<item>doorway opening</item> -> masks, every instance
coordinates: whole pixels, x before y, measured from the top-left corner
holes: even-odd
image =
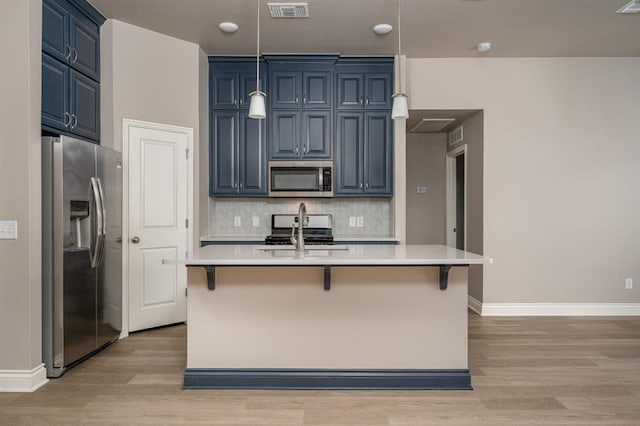
[[[447,177],[446,181],[447,203],[446,212],[447,210],[447,245],[461,250],[465,250],[467,246],[466,230],[467,217],[466,219],[467,177],[467,145],[465,144],[454,149],[447,153]]]

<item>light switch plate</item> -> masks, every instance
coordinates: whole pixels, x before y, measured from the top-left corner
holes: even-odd
[[[420,186],[416,187],[416,193],[421,194],[425,194],[427,193],[427,189],[426,186]]]
[[[356,217],[351,216],[350,218],[349,216],[349,227],[356,227]]]
[[[17,239],[17,220],[2,220],[0,223],[0,239],[13,239],[13,240]]]
[[[252,216],[252,226],[254,227],[258,227],[260,226],[260,222],[259,217],[254,216],[253,218]]]
[[[234,216],[234,227],[240,227],[241,225],[241,217],[239,216]]]
[[[364,222],[363,217],[357,217],[356,221],[357,225],[357,227],[362,227],[364,226]]]

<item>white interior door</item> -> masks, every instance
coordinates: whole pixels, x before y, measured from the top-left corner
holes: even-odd
[[[129,294],[129,331],[133,331],[186,321],[186,268],[173,265],[163,265],[162,259],[184,255],[187,249],[188,187],[188,161],[189,135],[184,133],[139,127],[128,127],[128,272]]]

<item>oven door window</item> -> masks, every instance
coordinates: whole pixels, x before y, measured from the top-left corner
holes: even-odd
[[[271,191],[320,191],[319,172],[318,168],[278,168],[271,170]]]

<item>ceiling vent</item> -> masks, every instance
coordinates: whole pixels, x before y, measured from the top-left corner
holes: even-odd
[[[463,141],[463,127],[461,126],[451,131],[448,135],[448,144],[451,145],[458,143]]]
[[[410,133],[437,133],[442,131],[446,127],[450,124],[456,120],[454,119],[440,119],[436,118],[434,119],[423,119],[417,123],[414,127],[409,130]]]
[[[268,7],[272,18],[305,18],[309,17],[308,3],[268,3]]]
[[[640,0],[633,0],[624,6],[615,13],[622,14],[640,13]]]

